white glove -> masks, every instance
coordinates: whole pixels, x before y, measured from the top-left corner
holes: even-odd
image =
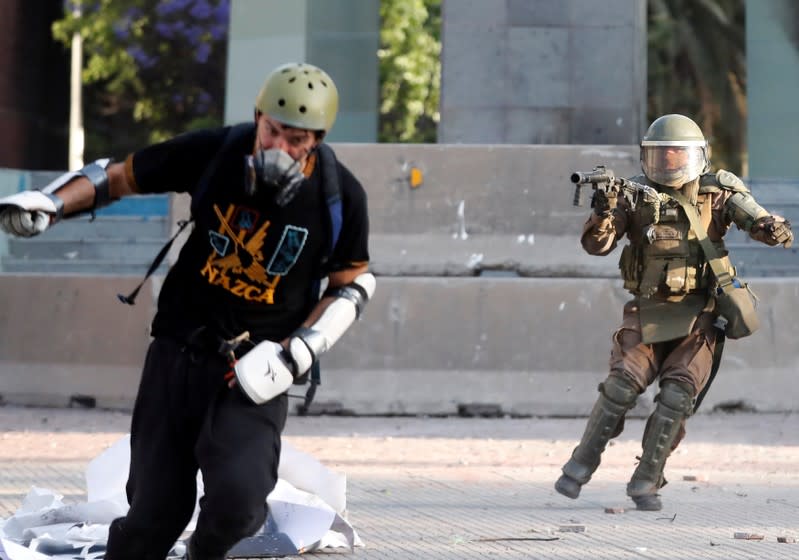
[[[8,234],[20,237],[32,237],[41,233],[47,229],[50,224],[50,216],[42,211],[28,211],[19,207],[13,206],[9,206],[0,212],[0,228]]]
[[[39,234],[46,230],[51,224],[51,216],[57,216],[58,210],[53,199],[40,191],[26,191],[9,196],[0,198],[0,229],[9,234],[21,237],[31,237]]]
[[[270,341],[264,341],[257,345],[238,360],[234,367],[235,376],[238,384],[246,396],[254,403],[260,405],[287,391],[293,383],[294,378],[284,356],[285,350],[280,344]]]

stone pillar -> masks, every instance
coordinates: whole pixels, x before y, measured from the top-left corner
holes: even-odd
[[[230,123],[251,119],[255,97],[267,74],[278,65],[288,62],[306,62],[320,66],[332,76],[339,90],[340,106],[336,122],[328,139],[335,142],[375,142],[377,136],[379,91],[377,50],[379,46],[379,0],[232,0],[229,38],[225,112],[225,122]]]
[[[639,0],[442,0],[442,75],[440,120],[438,142],[443,143],[594,144],[637,144],[646,126],[646,1]]]
[[[799,145],[799,106],[796,94],[799,89],[799,5],[793,0],[746,0],[746,32],[748,131],[749,176],[754,179],[799,178],[799,159],[797,150]]]

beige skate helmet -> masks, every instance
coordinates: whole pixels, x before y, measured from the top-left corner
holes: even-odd
[[[314,65],[303,63],[288,63],[277,68],[269,74],[257,96],[255,105],[256,109],[281,123],[294,127],[326,133],[330,130],[336,118],[339,102],[337,89],[331,77],[324,71]]]

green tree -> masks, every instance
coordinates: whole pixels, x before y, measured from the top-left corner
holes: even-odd
[[[165,139],[180,132],[222,122],[229,0],[74,0],[66,6],[65,17],[53,25],[54,36],[68,46],[74,33],[81,33],[84,48],[85,126],[87,133],[87,159],[110,154],[119,156],[150,142]]]
[[[715,166],[723,167],[746,174],[746,76],[745,53],[745,9],[743,0],[648,0],[648,116],[650,121],[665,113],[682,113],[694,118],[701,127],[712,146],[712,158]]]
[[[441,69],[440,56],[441,0],[381,0],[380,10],[381,20],[380,40],[382,45],[378,51],[380,84],[380,114],[378,138],[380,142],[436,142],[436,134],[439,117],[439,105]]]

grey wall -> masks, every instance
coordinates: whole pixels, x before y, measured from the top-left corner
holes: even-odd
[[[646,85],[646,2],[638,0],[443,0],[441,121],[439,127],[439,143],[590,144],[637,144],[645,127]]]
[[[330,141],[370,142],[376,140],[378,107],[378,83],[377,50],[379,43],[379,0],[233,0],[231,1],[225,110],[225,122],[230,123],[251,119],[255,97],[268,73],[277,66],[289,62],[307,62],[319,66],[331,75],[338,88],[341,102],[337,120],[329,137]]]
[[[748,130],[749,174],[753,178],[799,177],[799,158],[796,153],[799,142],[799,106],[796,95],[799,90],[799,4],[793,0],[746,0],[746,27]]]
[[[378,276],[377,291],[364,316],[323,359],[323,383],[316,400],[357,413],[404,413],[455,414],[460,404],[492,404],[508,414],[539,415],[587,414],[595,398],[597,383],[605,377],[611,333],[621,319],[621,307],[627,297],[618,280],[617,252],[605,258],[584,255],[578,243],[579,230],[590,209],[572,207],[571,170],[588,170],[601,162],[624,176],[637,171],[637,146],[442,146],[336,144],[337,155],[361,179],[370,197],[372,268]],[[148,339],[147,330],[162,277],[157,275],[145,286],[134,308],[117,303],[116,293],[126,293],[140,281],[142,269],[134,276],[0,274],[0,394],[6,402],[66,405],[73,395],[92,395],[100,406],[131,407]],[[749,339],[728,343],[720,377],[708,396],[705,411],[720,403],[742,401],[763,411],[797,410],[799,391],[795,379],[799,350],[793,342],[799,297],[799,280],[792,278],[750,280],[761,301],[762,330]],[[415,189],[408,184],[409,167],[422,168],[425,182]],[[174,198],[173,214],[185,218],[185,198]],[[778,256],[781,249],[764,249]],[[758,389],[751,388],[756,375]]]

